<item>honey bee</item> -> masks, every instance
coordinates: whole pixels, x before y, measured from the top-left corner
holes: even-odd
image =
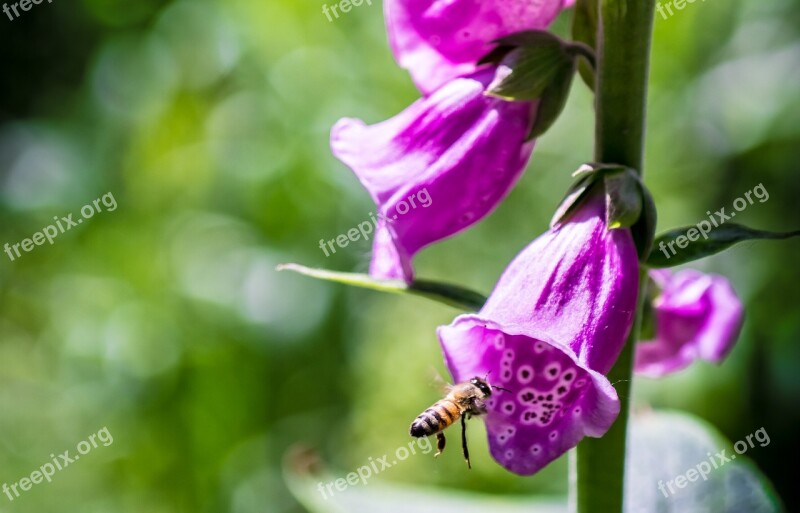
[[[442,453],[445,447],[446,441],[443,431],[460,419],[462,428],[462,448],[464,456],[469,468],[471,468],[466,436],[466,420],[473,416],[479,416],[486,413],[486,401],[491,395],[493,389],[511,392],[507,389],[489,384],[485,378],[474,377],[469,381],[450,386],[447,395],[417,416],[410,426],[410,435],[419,438],[437,434],[437,452],[434,457]]]

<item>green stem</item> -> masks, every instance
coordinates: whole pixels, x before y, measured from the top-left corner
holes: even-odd
[[[645,113],[649,58],[654,8],[654,0],[598,0],[600,5],[597,40],[597,70],[596,105],[595,158],[597,162],[624,165],[641,172],[644,149]]]
[[[617,361],[607,377],[616,389],[620,402],[620,414],[611,428],[602,438],[585,438],[570,455],[571,511],[579,513],[622,513],[624,500],[624,483],[627,427],[631,389],[633,350],[641,329],[643,305],[646,294],[646,270],[642,268],[640,272],[640,286],[634,323],[625,345]]]
[[[654,11],[654,0],[596,0],[600,2],[597,38],[596,125],[595,160],[600,163],[617,164],[632,168],[641,174],[643,161],[648,68]],[[607,377],[616,388],[620,401],[620,414],[612,428],[601,438],[585,438],[571,455],[572,512],[580,513],[622,513],[624,503],[625,449],[631,387],[633,350],[640,331],[646,274],[643,269],[640,273],[640,289],[633,327],[620,357]]]

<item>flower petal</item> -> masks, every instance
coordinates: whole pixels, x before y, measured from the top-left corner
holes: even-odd
[[[482,315],[504,324],[534,327],[573,350],[587,367],[606,374],[615,362],[624,344],[633,321],[638,288],[638,261],[631,233],[626,229],[607,230],[605,222],[603,198],[597,195],[572,215],[568,221],[542,235],[525,248],[507,268],[481,311]]]
[[[653,377],[660,377],[684,369],[698,358],[719,364],[732,348],[740,332],[743,314],[742,305],[727,279],[721,276],[705,274],[691,269],[686,269],[673,274],[663,271],[650,277],[663,289],[652,305],[655,311],[656,339],[637,344],[634,370],[638,374]]]
[[[517,0],[386,0],[384,6],[387,29],[391,46],[398,64],[410,72],[414,81],[423,94],[428,94],[453,78],[475,71],[477,61],[492,49],[492,41],[519,31],[546,28],[555,18],[564,6],[562,0],[541,0],[536,2]]]
[[[532,115],[533,104],[525,102],[509,102],[488,97],[482,93],[492,78],[489,70],[454,80],[429,97],[418,101],[396,116],[370,127],[358,120],[342,119],[332,129],[331,144],[334,155],[351,168],[370,193],[386,223],[376,243],[373,259],[381,258],[380,265],[373,263],[371,274],[376,277],[411,280],[413,276],[410,259],[423,247],[452,235],[474,224],[491,212],[509,192],[521,175],[533,149],[533,142],[524,142]]]
[[[595,193],[564,223],[542,235],[525,248],[507,268],[484,306],[477,315],[460,316],[449,326],[439,328],[438,333],[447,366],[456,382],[487,375],[491,383],[511,390],[511,396],[498,391],[488,405],[486,421],[492,455],[499,463],[513,472],[525,475],[533,473],[574,446],[585,436],[600,437],[609,429],[619,412],[619,403],[615,390],[604,376],[615,362],[625,342],[633,320],[638,288],[638,259],[629,229],[607,230],[605,221],[603,196]]]
[[[600,437],[609,429],[618,415],[620,406],[615,390],[603,375],[584,366],[570,349],[548,339],[544,333],[532,337],[530,333],[519,333],[512,327],[503,326],[478,316],[461,316],[452,325],[438,328],[440,340],[456,382],[467,381],[473,377],[489,375],[491,383],[507,389],[511,392],[495,391],[487,402],[486,424],[491,454],[496,461],[511,471],[521,475],[533,474],[574,446],[585,436]]]

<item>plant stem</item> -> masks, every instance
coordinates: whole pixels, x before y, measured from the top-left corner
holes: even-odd
[[[595,152],[596,162],[625,165],[641,172],[644,146],[646,91],[648,78],[650,45],[654,10],[654,0],[598,0],[600,5],[597,40],[597,66]]]
[[[599,16],[597,34],[597,53],[595,159],[598,163],[618,164],[632,168],[641,174],[644,150],[645,118],[650,46],[654,13],[654,0],[599,0]],[[633,327],[620,356],[608,377],[617,390],[620,402],[620,414],[612,428],[601,438],[585,438],[571,455],[571,510],[577,513],[623,513],[627,424],[631,391],[632,364],[633,350],[640,331],[642,306],[645,295],[646,273],[642,270],[640,274],[640,287]]]
[[[607,377],[616,389],[620,402],[620,413],[614,424],[602,438],[585,438],[570,455],[570,474],[571,487],[570,510],[577,513],[623,513],[627,424],[629,415],[629,404],[631,388],[633,349],[640,333],[644,300],[646,296],[647,273],[643,268],[640,272],[640,284],[635,316],[633,325],[620,356]]]

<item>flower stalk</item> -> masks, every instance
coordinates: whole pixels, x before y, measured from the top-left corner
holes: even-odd
[[[646,101],[650,48],[654,15],[654,0],[597,0],[599,4],[599,17],[597,31],[597,52],[595,158],[598,163],[618,164],[642,172],[644,144]],[[573,453],[570,462],[571,489],[570,506],[574,513],[623,513],[624,494],[626,439],[632,369],[632,354],[639,334],[646,276],[640,271],[640,287],[635,319],[631,332],[619,358],[608,376],[610,382],[614,384],[620,400],[620,414],[612,428],[601,438],[583,440]]]

